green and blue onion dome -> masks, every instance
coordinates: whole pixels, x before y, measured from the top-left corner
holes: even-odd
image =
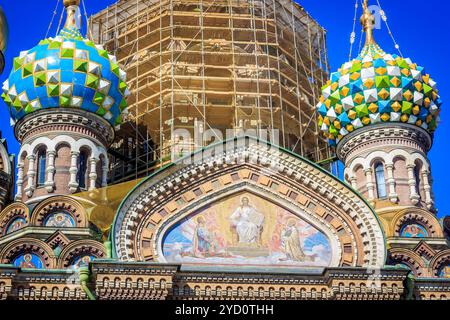
[[[8,106],[13,123],[34,112],[42,109],[61,108],[69,108],[82,109],[96,114],[105,119],[113,126],[118,125],[122,122],[127,106],[126,98],[129,94],[126,82],[126,73],[120,69],[115,57],[111,55],[102,47],[83,37],[76,26],[66,26],[60,31],[58,36],[40,41],[38,45],[30,50],[21,52],[13,61],[13,68],[9,77],[3,84],[3,91],[2,98]]]
[[[442,102],[437,89],[436,82],[432,80],[424,68],[417,65],[408,58],[404,58],[395,54],[387,54],[373,41],[369,41],[356,59],[346,63],[336,72],[332,73],[330,79],[322,88],[322,96],[317,106],[319,127],[328,140],[331,146],[336,146],[346,136],[358,129],[380,123],[406,123],[420,127],[426,130],[431,134],[436,130],[439,120],[440,109]]]

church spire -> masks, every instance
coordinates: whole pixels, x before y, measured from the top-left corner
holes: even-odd
[[[80,5],[80,0],[64,0],[64,2],[63,2],[67,12],[67,16],[65,26],[67,28],[73,28],[80,29],[81,27],[81,17],[79,5]]]
[[[365,46],[373,44],[377,43],[374,41],[373,30],[375,26],[375,18],[372,13],[369,9],[368,4],[368,0],[364,0],[363,7],[364,12],[360,19],[360,21],[366,34],[366,41]]]

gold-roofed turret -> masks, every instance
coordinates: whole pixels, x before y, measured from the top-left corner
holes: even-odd
[[[369,10],[368,1],[369,0],[364,0],[363,7],[364,12],[360,19],[361,24],[363,27],[364,31],[366,34],[366,41],[365,45],[369,45],[377,43],[374,41],[373,31],[375,27],[375,18],[371,11]]]

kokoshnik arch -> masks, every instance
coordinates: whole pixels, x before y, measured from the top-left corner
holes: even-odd
[[[304,64],[322,59],[324,31],[296,2],[275,0],[217,3],[213,1],[120,1],[112,7],[116,13],[123,11],[120,20],[112,21],[111,7],[91,18],[91,32],[104,46],[81,36],[79,0],[65,0],[66,24],[56,37],[42,40],[38,45],[15,58],[10,76],[3,86],[3,99],[10,112],[16,136],[22,146],[17,158],[16,194],[10,194],[13,172],[6,144],[0,145],[1,166],[0,203],[0,299],[450,299],[449,264],[449,218],[437,219],[432,189],[431,165],[427,157],[439,119],[441,102],[436,84],[423,69],[409,59],[384,52],[373,37],[374,19],[365,0],[361,19],[367,42],[356,59],[346,63],[325,82],[326,69],[311,73]],[[213,124],[221,131],[233,128],[237,136],[225,141],[203,140],[197,144],[175,135],[177,129],[203,132]],[[132,123],[136,124],[137,136],[144,127],[153,144],[146,144],[146,170],[141,170],[138,156],[134,168],[128,158],[133,151]],[[333,151],[345,165],[344,182],[330,174],[326,159]],[[278,144],[238,132],[253,128],[259,137],[276,128],[282,133]],[[303,43],[309,34],[315,42],[314,53]],[[148,147],[154,148],[156,158],[148,158]],[[142,48],[133,53],[131,42]],[[117,167],[124,171],[118,183]],[[2,15],[0,27],[7,25]],[[3,34],[0,50],[5,50]],[[146,102],[148,110],[139,109]]]

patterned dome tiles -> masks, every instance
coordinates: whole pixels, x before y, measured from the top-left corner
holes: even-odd
[[[409,59],[394,55],[387,54],[376,44],[365,45],[358,58],[346,63],[336,72],[332,73],[330,79],[322,89],[322,96],[318,105],[318,120],[320,128],[328,139],[331,146],[336,146],[342,138],[357,129],[377,123],[390,122],[399,122],[412,124],[420,127],[431,133],[435,131],[439,118],[440,107],[442,103],[435,83],[423,69]]]
[[[26,115],[41,109],[65,107],[72,108],[79,108],[96,114],[104,118],[113,125],[118,125],[123,121],[122,116],[127,106],[126,97],[129,93],[126,83],[126,74],[120,68],[114,56],[110,55],[102,46],[96,45],[91,41],[83,38],[77,28],[64,28],[57,37],[41,40],[37,46],[27,51],[21,52],[20,56],[13,60],[13,69],[9,77],[4,83],[2,97],[9,107],[11,116],[14,121],[20,120]]]

